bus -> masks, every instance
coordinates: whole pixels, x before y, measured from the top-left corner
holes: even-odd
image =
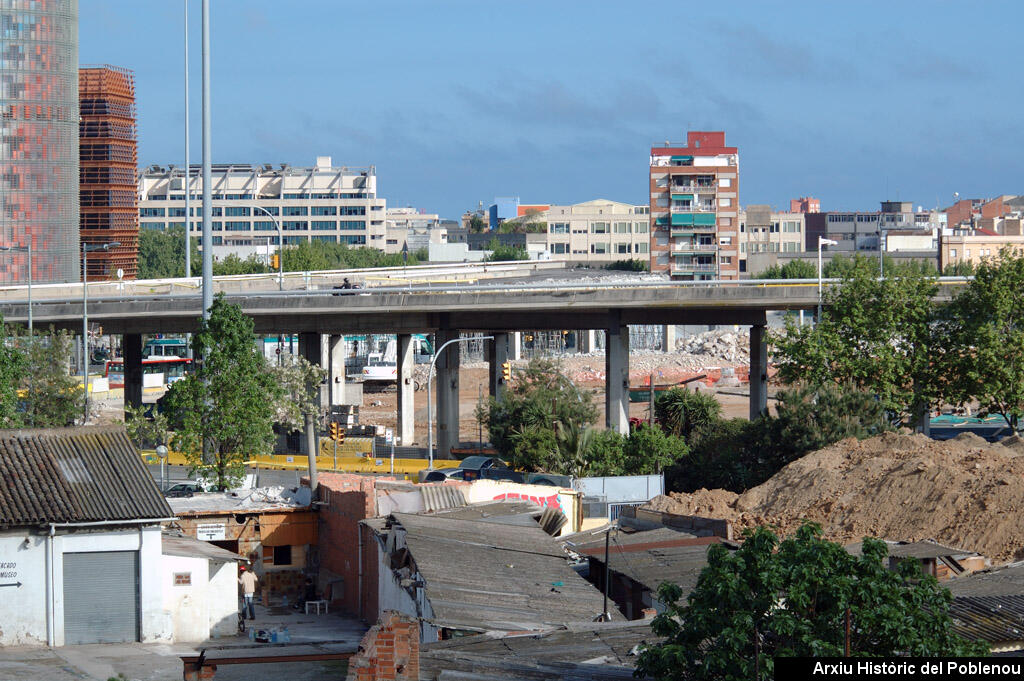
[[[185,377],[192,369],[193,363],[190,359],[171,356],[165,357],[151,357],[142,359],[143,377],[143,388],[163,388]],[[104,375],[109,381],[109,386],[113,388],[124,387],[124,362],[121,358],[106,361]]]
[[[188,349],[186,339],[164,338],[150,339],[144,344],[143,351],[143,357],[171,357],[186,358],[188,355]]]

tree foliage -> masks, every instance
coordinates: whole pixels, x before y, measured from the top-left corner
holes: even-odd
[[[138,449],[151,448],[161,445],[166,445],[170,440],[169,422],[167,416],[151,406],[141,405],[137,407],[126,403],[124,408],[125,414],[125,428],[130,439]]]
[[[828,383],[816,387],[801,385],[779,391],[776,415],[761,417],[752,422],[745,419],[711,420],[692,431],[689,437],[690,453],[675,464],[667,473],[667,485],[671,490],[691,492],[701,488],[722,488],[740,492],[764,482],[787,464],[807,454],[849,437],[863,439],[891,429],[884,406],[871,395],[852,387]]]
[[[0,318],[0,330],[7,342],[0,344],[0,428],[41,427],[61,427],[73,424],[82,414],[83,405],[81,380],[70,372],[73,338],[69,332],[50,329],[48,333],[36,333],[30,337],[22,327],[4,326]]]
[[[770,335],[780,379],[788,383],[804,382],[814,384],[829,382],[849,383],[875,394],[891,412],[916,420],[940,397],[933,362],[936,346],[934,329],[938,313],[932,299],[938,287],[935,279],[908,268],[901,274],[880,279],[861,262],[854,259],[852,267],[844,273],[841,285],[830,288],[825,297],[826,306],[817,325],[800,327],[791,319],[787,319],[785,333]]]
[[[734,552],[717,543],[708,549],[708,563],[686,603],[680,602],[682,591],[676,584],[662,584],[657,596],[668,608],[653,620],[652,630],[665,641],[644,648],[637,663],[637,675],[662,681],[713,679],[731,681],[774,678],[774,659],[781,656],[836,657],[844,655],[846,613],[850,613],[850,654],[857,657],[926,656],[966,656],[987,654],[987,646],[962,639],[954,632],[948,609],[952,596],[932,576],[923,574],[916,560],[901,561],[898,570],[889,570],[886,564],[887,548],[883,542],[865,537],[861,555],[853,556],[840,545],[822,539],[820,526],[806,523],[793,537],[781,540],[770,529],[762,527],[748,532],[742,546]]]
[[[486,250],[491,251],[483,260],[490,262],[498,262],[528,260],[529,256],[525,248],[519,246],[503,244],[496,238],[493,238],[488,245]]]
[[[612,262],[605,265],[603,269],[617,271],[642,272],[649,271],[650,264],[648,260],[634,258],[636,259],[623,259]]]
[[[275,405],[275,423],[291,432],[302,430],[305,424],[305,414],[312,414],[318,421],[320,416],[320,386],[327,374],[325,370],[302,357],[289,355],[287,360],[279,366],[271,366],[270,370],[282,392],[282,398]]]
[[[720,419],[721,406],[714,396],[694,391],[681,387],[675,387],[655,397],[655,417],[663,429],[672,435],[688,439],[695,430],[707,427]]]
[[[1013,429],[1018,429],[1020,416],[1024,411],[1024,258],[1005,249],[998,259],[984,261],[977,267],[974,278],[949,306],[940,328],[941,340],[937,363],[949,369],[940,374],[946,379],[945,390],[953,403],[979,402],[983,412],[1001,415]]]
[[[221,489],[230,488],[244,473],[243,461],[254,456],[271,453],[274,439],[273,425],[276,414],[275,404],[282,396],[282,390],[253,341],[253,322],[220,294],[214,299],[209,319],[200,320],[199,331],[193,336],[194,356],[202,358],[196,371],[171,386],[165,399],[170,422],[176,427],[174,447],[185,453],[191,468]]]
[[[757,279],[816,279],[818,274],[816,264],[805,260],[795,259],[782,264],[776,264],[769,267],[754,277]]]

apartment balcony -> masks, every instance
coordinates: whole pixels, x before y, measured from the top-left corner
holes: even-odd
[[[674,206],[670,207],[670,211],[674,213],[713,213],[717,211],[717,209],[714,203],[707,203],[705,204],[691,204],[690,206],[682,207],[678,207]]]
[[[690,237],[714,234],[716,233],[716,225],[695,225],[673,226],[669,234],[673,237]]]
[[[713,183],[686,183],[684,184],[675,184],[671,185],[671,189],[672,193],[697,193],[699,194],[716,193],[716,185]]]
[[[712,263],[673,263],[670,268],[671,274],[711,273],[712,274],[716,272],[716,266]]]
[[[700,254],[711,254],[716,252],[717,247],[713,244],[676,244],[671,247],[671,254],[674,256]]]

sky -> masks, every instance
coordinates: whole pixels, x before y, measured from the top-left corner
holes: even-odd
[[[901,200],[928,207],[949,205],[954,192],[969,198],[1021,192],[1024,91],[1018,86],[1018,28],[1024,18],[1024,3],[895,0],[846,2],[661,2],[437,0],[211,0],[212,162],[313,164],[317,155],[330,155],[335,165],[376,167],[379,194],[392,206],[411,206],[452,219],[499,196],[518,196],[523,203],[568,204],[599,198],[646,205],[650,146],[685,140],[687,130],[722,130],[740,155],[740,203],[788,207],[788,199],[808,195],[820,198],[823,210],[877,210],[879,200]],[[184,157],[184,1],[80,0],[80,63],[128,67],[136,72],[140,164],[181,164]],[[189,0],[191,162],[200,162],[200,0]]]

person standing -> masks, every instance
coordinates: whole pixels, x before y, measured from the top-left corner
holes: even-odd
[[[243,566],[241,568],[241,574],[237,580],[242,587],[244,600],[243,611],[243,616],[247,613],[248,619],[255,620],[254,597],[258,579],[254,573]]]

